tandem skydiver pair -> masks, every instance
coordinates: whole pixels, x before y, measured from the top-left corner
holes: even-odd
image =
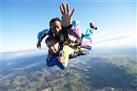
[[[39,32],[37,38],[38,38],[37,47],[37,48],[41,48],[41,44],[42,40],[46,37],[46,38],[45,42],[48,48],[48,55],[46,60],[48,68],[49,67],[53,67],[51,66],[57,65],[60,69],[64,70],[67,66],[68,64],[69,58],[77,57],[79,55],[87,54],[92,48],[92,38],[93,30],[97,30],[97,28],[95,24],[91,23],[89,23],[89,28],[87,28],[86,33],[82,33],[82,31],[80,27],[80,22],[75,20],[74,19],[71,23],[71,19],[74,13],[74,8],[70,14],[69,7],[69,6],[70,5],[66,4],[67,5],[61,4],[60,9],[62,15],[62,19],[61,19],[57,17],[51,19],[49,23],[50,28],[48,29],[43,30]]]

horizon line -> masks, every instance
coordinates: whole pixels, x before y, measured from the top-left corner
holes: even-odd
[[[11,50],[8,51],[0,52],[0,54],[10,53],[21,52],[34,51],[42,51],[48,48],[44,47],[40,49],[36,48],[29,48],[28,50],[28,48],[20,50],[12,50],[10,51]],[[101,48],[108,49],[120,49],[118,48],[123,49],[127,49],[125,48],[130,49],[137,49],[136,45],[135,47],[96,47],[93,49],[101,49],[99,48],[103,49]]]

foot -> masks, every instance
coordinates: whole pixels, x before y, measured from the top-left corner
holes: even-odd
[[[95,24],[93,23],[88,24],[90,25],[90,28],[97,30],[97,28]]]

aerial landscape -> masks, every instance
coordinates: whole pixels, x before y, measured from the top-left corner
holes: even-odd
[[[24,54],[21,52],[13,53],[16,54],[10,53],[2,53],[3,57],[1,61],[1,71],[0,79],[2,79],[0,85],[1,91],[136,91],[137,89],[137,66],[136,49],[126,50],[122,50],[119,52],[114,49],[110,50],[104,51],[93,50],[90,54],[79,56],[75,58],[70,59],[69,66],[64,70],[62,70],[55,66],[50,68],[46,66],[46,51],[42,51],[40,54],[38,51],[32,52],[26,52],[28,53]],[[11,57],[7,57],[11,55],[13,56]]]
[[[0,3],[0,28],[0,91],[137,91],[137,27],[136,8],[137,0],[1,0]],[[47,63],[46,59],[49,59],[48,53],[53,53],[53,50],[58,53],[54,55],[48,63]],[[69,52],[79,54],[74,58],[70,58],[68,63],[68,56]],[[81,53],[84,49],[80,47],[87,48],[89,53],[85,55]],[[61,59],[61,55],[65,57],[66,61]],[[57,64],[50,68],[52,62]],[[73,31],[72,35],[69,33],[68,29]],[[74,34],[74,29],[78,36],[72,36]],[[50,37],[54,40],[53,42],[50,40],[46,40]],[[63,64],[64,70],[60,69]],[[56,43],[53,48],[52,43]],[[53,22],[54,19],[58,19],[57,20]],[[84,43],[87,46],[83,46]],[[55,61],[57,60],[61,62]]]

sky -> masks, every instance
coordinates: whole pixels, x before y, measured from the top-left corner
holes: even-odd
[[[61,18],[61,15],[59,7],[61,4],[67,2],[70,6],[70,10],[75,9],[74,16],[73,14],[72,20],[79,20],[82,28],[83,32],[85,32],[86,28],[89,27],[89,22],[93,22],[97,25],[98,29],[97,32],[95,29],[93,36],[93,45],[95,48],[102,47],[136,47],[137,43],[136,37],[137,33],[136,26],[136,0],[74,0],[42,0],[1,0],[0,15],[1,19],[0,20],[1,30],[0,34],[1,38],[0,42],[1,44],[1,48],[0,52],[17,51],[27,49],[36,49],[37,37],[38,32],[44,29],[49,28],[49,22],[51,18],[57,17]],[[42,41],[42,47],[45,47],[44,41]]]

